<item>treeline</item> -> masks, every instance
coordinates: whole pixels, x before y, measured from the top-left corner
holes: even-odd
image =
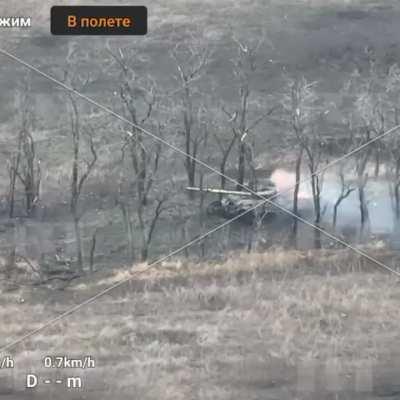
[[[268,41],[264,38],[246,41],[233,37],[231,43],[234,52],[228,61],[226,74],[232,77],[230,86],[232,98],[219,98],[218,85],[214,85],[214,93],[207,92],[211,82],[218,81],[212,75],[212,68],[219,56],[201,37],[193,35],[180,41],[165,52],[174,68],[172,89],[163,87],[156,78],[143,70],[143,65],[152,61],[143,58],[139,69],[137,49],[116,47],[107,42],[101,54],[103,62],[100,66],[91,55],[71,44],[64,65],[53,71],[62,83],[84,94],[102,78],[115,82],[111,101],[101,97],[98,102],[106,105],[114,116],[101,109],[102,117],[94,122],[95,106],[83,108],[85,101],[71,92],[61,92],[57,95],[64,98],[71,161],[65,172],[69,180],[61,189],[67,195],[74,228],[76,251],[75,267],[79,273],[93,269],[96,249],[97,227],[88,246],[83,245],[81,235],[82,195],[89,180],[102,176],[113,177],[111,194],[124,224],[127,252],[130,260],[147,260],[157,226],[163,215],[182,213],[182,206],[175,193],[181,190],[178,175],[183,165],[185,172],[185,186],[201,186],[207,171],[195,161],[199,159],[220,171],[219,184],[222,189],[227,187],[227,171],[235,170],[236,190],[243,190],[244,185],[255,191],[259,188],[258,156],[272,157],[276,137],[284,153],[290,154],[296,176],[292,211],[296,216],[300,213],[298,196],[302,179],[310,179],[314,217],[313,222],[318,228],[329,224],[336,229],[341,205],[352,192],[358,193],[361,226],[363,231],[368,227],[369,218],[367,188],[371,175],[384,176],[388,180],[395,219],[400,220],[400,144],[398,131],[385,135],[387,131],[399,125],[400,70],[397,65],[383,66],[371,56],[367,68],[344,77],[341,89],[328,102],[321,89],[321,82],[282,72],[282,84],[278,91],[265,94],[259,86],[267,69],[265,57],[268,52]],[[6,196],[9,219],[15,217],[16,192],[23,192],[26,217],[35,218],[37,208],[46,202],[42,189],[43,175],[51,175],[51,171],[45,171],[46,160],[39,157],[34,134],[40,119],[35,109],[35,96],[30,87],[32,76],[28,76],[16,97],[16,126],[14,151],[7,155],[8,188]],[[341,189],[335,202],[332,221],[325,221],[323,198],[324,168],[336,158],[351,152],[351,156],[334,166]],[[294,217],[290,240],[296,245],[298,222]],[[181,158],[165,143],[170,143],[186,154]],[[321,248],[321,236],[316,229],[315,246]],[[106,152],[103,148],[112,146],[117,152]],[[337,120],[332,123],[332,112]]]

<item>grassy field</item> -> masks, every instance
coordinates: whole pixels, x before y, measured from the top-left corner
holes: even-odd
[[[48,399],[233,400],[337,400],[400,399],[400,357],[399,280],[346,250],[294,251],[275,247],[285,245],[292,219],[276,219],[261,232],[259,251],[249,255],[237,250],[246,248],[249,228],[236,223],[205,241],[208,259],[198,262],[200,247],[191,249],[190,258],[174,259],[148,271],[145,264],[127,266],[126,239],[121,213],[115,202],[118,172],[113,167],[121,153],[121,127],[112,119],[79,103],[83,118],[104,127],[105,134],[99,140],[99,163],[85,186],[80,205],[83,211],[82,232],[86,256],[94,230],[98,229],[95,273],[66,284],[32,285],[32,268],[13,270],[13,286],[0,279],[0,348],[28,334],[94,295],[124,280],[130,280],[59,322],[25,340],[0,356],[10,354],[16,362],[13,370],[0,369],[0,399]],[[214,49],[213,59],[199,85],[210,110],[238,100],[230,64],[235,52],[232,34],[252,40],[264,30],[268,39],[259,56],[262,67],[251,82],[255,101],[281,97],[285,74],[302,75],[319,82],[318,90],[332,103],[349,72],[366,65],[366,49],[371,47],[384,66],[399,60],[400,10],[399,1],[345,0],[204,0],[142,1],[149,9],[149,34],[143,38],[118,38],[111,42],[114,47],[132,47],[137,58],[137,74],[150,74],[167,93],[175,88],[174,67],[168,49],[193,31]],[[14,242],[18,254],[27,256],[35,266],[44,254],[54,262],[56,247],[61,246],[70,260],[76,255],[69,208],[72,147],[64,95],[48,82],[35,75],[32,86],[39,117],[34,135],[43,170],[42,204],[46,214],[33,219],[8,219],[5,198],[9,182],[6,168],[0,169],[0,274]],[[0,30],[1,46],[57,78],[73,45],[89,55],[95,81],[85,94],[119,112],[123,109],[113,98],[119,75],[107,74],[110,66],[105,60],[104,38],[66,38],[49,36],[49,1],[29,0],[0,5],[0,14],[32,16],[32,30]],[[174,176],[174,208],[160,219],[150,250],[151,258],[170,252],[205,230],[215,227],[222,220],[209,218],[204,226],[199,219],[198,198],[190,203],[183,190],[186,185],[183,160],[171,152],[165,152],[160,181]],[[2,166],[15,146],[17,116],[13,100],[16,86],[27,72],[6,58],[0,58],[0,146]],[[283,126],[268,120],[256,133],[257,164],[264,170],[293,165],[294,153],[283,146]],[[85,387],[80,391],[42,384],[32,392],[24,390],[26,373],[38,374],[41,380],[81,376]],[[43,368],[44,356],[93,357],[97,366],[91,370]],[[365,250],[389,266],[399,266],[399,254],[371,246]],[[177,132],[182,124],[168,126],[167,139],[182,147]],[[126,1],[78,1],[74,4],[122,4]],[[299,235],[307,249],[311,230],[307,227]],[[56,4],[71,4],[63,0]]]
[[[46,378],[81,376],[85,386],[81,391],[51,389],[41,386],[34,393],[40,398],[61,398],[170,399],[351,399],[399,398],[400,355],[398,350],[399,332],[398,306],[400,297],[399,282],[346,251],[288,252],[278,250],[257,254],[233,254],[221,263],[191,264],[177,259],[140,274],[147,266],[140,265],[79,281],[62,291],[49,291],[43,288],[19,290],[2,294],[0,335],[4,344],[35,329],[84,299],[117,282],[132,277],[130,281],[60,322],[18,345],[11,352],[16,362],[13,390],[10,375],[3,379],[2,398],[24,398],[23,383],[25,373],[30,372]],[[42,363],[44,355],[62,355],[70,357],[92,356],[97,363],[94,369],[81,370],[45,369]],[[380,260],[396,262],[391,253],[375,251]]]

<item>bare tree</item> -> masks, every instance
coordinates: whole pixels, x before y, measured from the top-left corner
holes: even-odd
[[[197,92],[195,84],[204,74],[211,59],[211,53],[209,48],[198,40],[192,38],[178,43],[170,53],[175,62],[177,73],[175,78],[179,85],[179,95],[181,103],[183,122],[184,149],[186,153],[185,165],[188,183],[189,186],[195,186],[196,170],[196,161],[193,159],[197,158],[199,147],[203,138],[198,128],[197,111],[199,107],[196,103],[195,99]]]
[[[334,230],[336,229],[338,212],[340,206],[343,201],[350,196],[350,194],[357,189],[351,185],[345,178],[345,171],[346,163],[342,163],[338,169],[338,174],[340,182],[340,192],[335,202],[333,210],[333,214],[332,225]]]
[[[381,136],[391,126],[399,122],[400,80],[400,68],[395,64],[390,66],[388,69],[386,65],[381,65],[371,59],[369,63],[369,68],[368,73],[364,76],[353,74],[355,80],[359,86],[357,99],[356,103],[358,111],[365,125],[368,126],[374,136]],[[379,175],[382,157],[387,151],[385,140],[379,140],[371,145],[374,151],[373,153],[375,160],[375,178]]]
[[[298,201],[299,185],[303,152],[306,156],[310,175],[314,210],[314,222],[317,227],[320,225],[322,216],[321,197],[323,178],[323,174],[317,173],[324,157],[324,144],[323,139],[315,127],[319,108],[316,104],[318,99],[315,89],[316,82],[309,82],[304,77],[300,78],[288,78],[284,95],[282,100],[282,104],[295,142],[299,148],[296,163],[296,183],[293,200],[293,213],[298,216]],[[296,242],[298,220],[294,217],[292,232],[292,239]],[[315,232],[315,245],[320,248],[320,236],[318,228]]]
[[[279,106],[274,106],[251,121],[249,114],[251,108],[250,101],[252,95],[251,80],[258,68],[257,62],[257,58],[260,47],[264,42],[265,36],[253,43],[245,43],[233,37],[237,53],[235,58],[231,60],[233,65],[233,71],[238,87],[238,95],[239,93],[238,105],[233,112],[227,110],[223,106],[223,110],[227,116],[235,139],[232,144],[238,143],[237,178],[237,190],[241,191],[245,181],[246,173],[246,164],[250,170],[250,185],[253,190],[257,190],[257,181],[255,173],[254,160],[254,143],[251,141],[255,139],[252,134],[254,130],[265,118],[273,113]]]
[[[92,236],[90,249],[89,256],[89,269],[90,273],[93,273],[94,269],[95,253],[96,252],[97,240],[98,228],[96,228],[93,233]]]
[[[122,152],[119,188],[116,201],[121,211],[127,236],[129,260],[133,260],[136,256],[135,247],[139,247],[140,257],[143,261],[148,258],[150,246],[153,239],[157,223],[167,207],[169,194],[161,184],[160,171],[160,166],[163,150],[161,142],[149,137],[144,133],[143,129],[147,128],[152,132],[156,132],[160,140],[166,127],[165,116],[171,109],[167,103],[168,99],[159,91],[156,81],[150,76],[140,76],[136,73],[137,65],[137,55],[135,49],[127,48],[112,49],[109,43],[107,43],[107,54],[111,56],[111,72],[115,71],[118,77],[119,89],[113,94],[119,96],[124,111],[131,124],[125,124],[122,128]]]
[[[40,160],[37,159],[35,148],[35,143],[30,132],[26,132],[21,135],[22,149],[22,156],[18,166],[19,168],[15,170],[18,177],[24,187],[26,203],[26,211],[28,216],[31,216],[39,199],[40,192],[41,174]]]
[[[344,90],[347,91],[347,95],[353,99],[355,118],[359,126],[358,128],[352,130],[352,146],[356,148],[370,142],[373,138],[383,134],[387,127],[387,103],[386,94],[382,83],[386,77],[379,76],[377,68],[374,62],[370,62],[368,73],[363,76],[357,71],[353,73],[350,79],[346,84]],[[360,233],[362,236],[369,222],[368,202],[366,193],[366,189],[369,178],[368,166],[371,161],[373,155],[375,154],[375,175],[379,174],[380,156],[382,149],[382,144],[378,142],[355,154],[355,168],[356,172],[360,214],[360,220],[361,226]]]
[[[254,250],[257,250],[257,248],[259,244],[259,238],[262,225],[264,220],[267,215],[266,211],[260,207],[258,208],[257,208],[253,211],[252,228],[248,233],[247,248],[247,252],[250,253]]]
[[[137,181],[136,185],[141,202],[146,205],[149,191],[152,184],[152,179],[147,177],[148,157],[146,150],[145,137],[141,128],[150,120],[158,100],[157,97],[156,82],[150,77],[140,78],[135,71],[133,58],[137,55],[131,53],[128,49],[122,49],[112,50],[107,43],[107,50],[117,66],[119,71],[119,96],[123,105],[127,116],[134,126],[129,125],[129,131],[125,131],[124,137],[125,147],[128,151],[131,162],[131,166]]]
[[[137,214],[139,223],[139,227],[141,235],[141,260],[146,261],[149,255],[149,250],[153,237],[155,231],[156,225],[163,212],[167,210],[166,203],[168,197],[166,193],[165,193],[155,198],[152,213],[152,214],[147,221],[145,218],[144,208],[143,204],[137,203]]]
[[[15,203],[16,186],[17,180],[17,172],[19,168],[21,152],[19,147],[15,154],[10,155],[12,156],[7,160],[8,179],[9,185],[8,190],[7,199],[9,210],[9,217],[12,218],[14,217]],[[19,145],[22,142],[18,141]]]
[[[232,151],[237,140],[237,135],[233,132],[232,136],[226,140],[225,140],[213,130],[213,136],[220,152],[220,161],[219,165],[220,177],[220,186],[223,191],[226,187],[226,168],[229,157]],[[221,201],[222,194],[220,194],[220,199]]]
[[[122,218],[127,238],[128,259],[132,262],[135,258],[134,236],[133,229],[133,224],[131,214],[129,196],[129,191],[123,189],[126,184],[126,178],[123,173],[123,169],[122,167],[120,174],[118,185],[118,190],[116,198],[116,203],[121,210]]]
[[[302,162],[303,158],[304,149],[302,145],[298,146],[298,151],[296,160],[295,171],[295,184],[293,196],[293,208],[292,210],[294,215],[299,215],[298,197],[300,189],[301,169]],[[296,248],[297,246],[298,222],[297,217],[293,219],[291,237],[291,241]]]
[[[77,262],[77,267],[80,273],[83,272],[83,249],[80,226],[80,221],[82,216],[79,209],[79,202],[84,185],[93,170],[98,159],[96,150],[93,139],[93,132],[89,124],[86,128],[85,137],[88,142],[90,151],[92,157],[90,161],[85,161],[86,166],[83,172],[81,167],[82,157],[82,131],[79,112],[76,99],[70,92],[68,95],[70,107],[70,113],[71,133],[73,149],[73,154],[71,176],[71,193],[70,208],[73,219],[76,242]]]
[[[168,201],[170,196],[168,192],[168,185],[161,185],[159,174],[163,148],[160,142],[150,142],[145,145],[142,143],[145,156],[146,180],[143,181],[140,171],[132,176],[132,170],[130,166],[129,158],[126,153],[130,151],[130,144],[125,141],[122,147],[122,165],[117,202],[121,210],[127,236],[129,257],[132,261],[135,257],[135,226],[137,229],[137,237],[141,260],[144,261],[149,257],[149,250],[154,234],[156,226],[163,212],[168,209]],[[166,127],[159,122],[158,125],[158,135],[162,138],[162,132]],[[144,194],[147,198],[146,202],[143,201]],[[127,180],[127,170],[130,176]],[[128,135],[132,133],[127,132]]]
[[[34,101],[31,92],[30,76],[25,78],[22,88],[18,92],[16,101],[20,126],[17,138],[17,148],[8,163],[9,183],[9,215],[11,218],[14,214],[16,186],[18,180],[24,187],[26,212],[28,216],[32,216],[40,195],[41,173],[40,161],[37,156],[36,151],[36,145],[32,134],[36,122]]]
[[[366,195],[366,188],[369,177],[367,170],[366,172],[367,163],[371,155],[371,151],[367,151],[364,156],[357,157],[356,166],[357,178],[358,192],[360,215],[361,229],[361,233],[363,233],[366,226],[369,221],[369,216],[368,203]]]
[[[346,86],[349,96],[353,98],[356,117],[359,124],[359,128],[353,138],[353,146],[360,146],[377,137],[382,135],[392,126],[399,124],[400,79],[400,68],[395,64],[389,67],[377,63],[371,56],[368,70],[363,75],[358,71],[354,72]],[[398,141],[397,135],[383,140],[378,140],[356,155],[356,169],[360,207],[361,235],[369,221],[368,202],[366,194],[366,188],[369,177],[368,166],[373,160],[375,164],[374,172],[375,176],[379,175],[383,155],[388,156],[385,164],[395,216],[399,214],[400,207],[398,203],[400,197],[398,183],[399,169],[398,162]]]
[[[387,175],[389,186],[389,191],[392,204],[393,211],[397,222],[400,222],[400,141],[397,135],[390,141],[389,162],[387,166]]]
[[[318,228],[322,221],[323,211],[321,203],[321,196],[323,184],[324,174],[319,172],[320,168],[325,157],[324,152],[323,140],[320,135],[316,133],[316,130],[312,129],[312,135],[310,140],[306,140],[303,144],[308,160],[308,167],[311,179],[311,184],[313,201],[314,215],[314,223]],[[320,249],[321,245],[320,229],[315,229],[315,247]]]
[[[393,211],[397,222],[400,222],[400,140],[398,134],[395,134],[386,139],[386,144],[385,148],[388,155],[388,161],[386,165],[387,169],[387,175],[389,186],[389,191],[391,199]],[[389,117],[394,125],[395,126],[400,125],[400,69],[396,63],[389,68],[385,83],[385,92],[387,96],[387,104]]]

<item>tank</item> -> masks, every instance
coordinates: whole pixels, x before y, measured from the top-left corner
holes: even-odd
[[[192,191],[217,194],[220,194],[220,199],[212,202],[207,206],[207,215],[216,215],[228,219],[234,218],[244,214],[243,216],[239,218],[242,222],[251,223],[254,221],[255,217],[264,218],[275,215],[275,211],[271,205],[267,202],[255,208],[262,200],[262,198],[267,199],[278,194],[274,182],[269,182],[268,186],[256,191],[256,194],[245,190],[241,191],[228,190],[215,188],[208,188],[188,187],[187,190]]]

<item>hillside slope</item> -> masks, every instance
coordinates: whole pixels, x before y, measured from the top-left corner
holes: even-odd
[[[133,276],[143,265],[104,276],[83,280],[63,291],[27,290],[8,293],[7,307],[1,307],[1,336],[4,344],[37,328],[47,319],[53,318],[92,294],[130,276],[132,280],[69,317],[27,340],[13,350],[17,368],[14,372],[14,389],[9,385],[9,396],[26,394],[20,385],[27,370],[44,377],[81,376],[85,386],[79,393],[57,389],[57,398],[106,398],[125,399],[131,396],[142,399],[205,399],[222,400],[235,398],[258,399],[331,399],[334,394],[341,399],[398,398],[398,344],[400,328],[398,316],[400,289],[397,281],[347,252],[277,252],[248,255],[237,254],[219,264],[192,264],[181,261],[167,263],[145,274]],[[84,370],[45,369],[42,364],[43,356],[65,354],[69,357],[91,355],[95,360],[97,368]],[[42,399],[52,398],[53,390],[41,386],[36,393]],[[383,259],[391,256],[383,252],[376,255]]]

